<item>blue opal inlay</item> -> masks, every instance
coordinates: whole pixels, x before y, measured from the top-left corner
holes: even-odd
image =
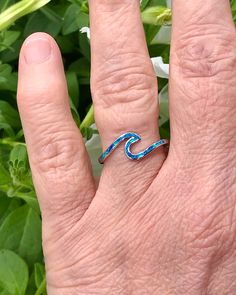
[[[114,141],[98,159],[99,163],[103,164],[106,158],[117,148],[120,143],[127,139],[128,139],[126,143],[125,144],[125,153],[128,158],[132,160],[139,160],[143,158],[156,149],[161,146],[164,145],[168,144],[168,140],[164,139],[162,139],[154,143],[143,151],[140,152],[136,154],[133,154],[130,149],[132,144],[133,144],[141,140],[141,137],[137,134],[132,132],[128,132],[124,134],[123,134]]]

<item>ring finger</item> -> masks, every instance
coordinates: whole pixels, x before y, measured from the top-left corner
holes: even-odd
[[[158,123],[157,83],[146,45],[145,37],[140,15],[139,0],[125,0],[121,1],[113,0],[90,0],[91,49],[92,51],[92,66],[91,85],[95,111],[95,117],[98,128],[102,138],[102,142],[104,150],[118,137],[125,132],[131,131],[140,135],[142,139],[132,150],[138,152],[149,146],[159,139]],[[129,185],[131,181],[138,181],[141,190],[145,190],[154,178],[161,166],[165,157],[163,149],[161,148],[154,152],[147,158],[140,161],[132,161],[126,158],[123,151],[124,146],[120,146],[105,162],[104,168],[100,184],[116,187],[119,181],[119,187],[124,186],[125,190],[129,190]]]

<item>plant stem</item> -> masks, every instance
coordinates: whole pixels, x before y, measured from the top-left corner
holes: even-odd
[[[86,116],[82,122],[80,126],[80,130],[82,130],[82,129],[90,127],[94,122],[94,110],[93,105],[92,105],[89,110]]]
[[[35,295],[42,295],[46,290],[46,278],[44,278],[36,292]]]
[[[11,140],[13,139],[7,138],[2,139],[0,140],[0,144],[7,145],[11,145],[9,146],[15,147],[17,145],[21,145],[26,146],[26,144],[22,142],[18,142]]]
[[[4,11],[0,13],[0,31],[6,29],[12,25],[15,21],[23,16],[32,12],[40,8],[52,0],[21,0],[23,1],[18,1],[18,2],[5,9]]]
[[[5,2],[2,8],[1,12],[5,10],[6,9],[8,5],[10,0],[9,0],[5,1]]]

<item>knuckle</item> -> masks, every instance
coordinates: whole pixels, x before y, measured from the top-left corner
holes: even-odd
[[[70,127],[63,127],[58,124],[54,124],[54,127],[50,126],[50,123],[45,123],[43,127],[40,128],[43,130],[38,130],[39,134],[38,143],[34,147],[34,151],[30,154],[31,162],[36,169],[39,174],[44,176],[49,182],[56,184],[60,184],[62,180],[62,177],[68,181],[69,186],[71,182],[75,182],[74,176],[75,178],[78,174],[78,160],[81,155],[80,155],[83,151],[78,151],[78,142],[75,138],[73,130],[69,130]],[[52,188],[56,189],[57,187]]]
[[[41,201],[42,206],[63,220],[63,224],[74,221],[71,217],[75,214],[77,220],[88,206],[90,197],[93,193],[93,188],[90,184],[90,178],[85,178],[85,175],[89,175],[90,166],[86,161],[82,161],[82,159],[86,159],[87,155],[85,149],[83,149],[73,133],[73,128],[68,127],[68,129],[57,128],[53,129],[49,126],[47,132],[44,128],[39,137],[38,144],[35,144],[33,151],[30,154],[30,161],[32,168],[33,178],[37,180],[37,184],[40,183],[43,188],[43,192],[52,197],[46,198],[41,198],[40,203]],[[56,221],[55,227],[59,227]]]
[[[118,53],[114,55],[114,53],[110,53],[106,63],[96,70],[96,75],[92,76],[91,85],[91,89],[96,112],[95,114],[97,121],[100,130],[107,130],[107,125],[111,125],[119,133],[124,131],[129,126],[130,126],[141,131],[146,130],[146,126],[150,126],[150,118],[157,117],[157,80],[149,60],[142,65],[140,65],[140,56],[132,53]],[[107,110],[109,113],[109,118],[107,115]],[[105,115],[106,120],[103,119]]]
[[[99,70],[95,78],[91,80],[91,87],[92,93],[96,106],[105,109],[115,109],[115,113],[118,107],[120,112],[125,111],[125,113],[132,111],[139,113],[149,110],[157,100],[157,81],[150,63],[146,63],[141,66],[140,63],[140,57],[138,61],[134,55],[135,54],[127,54],[124,56],[114,57],[113,55],[108,58],[109,65],[105,64]],[[132,108],[128,107],[132,104]],[[125,62],[121,60],[126,60]]]
[[[196,128],[201,134],[202,138],[202,142],[209,144],[209,148],[213,144],[222,148],[223,144],[220,140],[222,136],[226,139],[230,138],[225,132],[225,128],[232,134],[235,130],[235,119],[229,120],[230,115],[235,116],[235,79],[236,69],[235,34],[230,31],[226,28],[207,26],[192,25],[185,28],[185,31],[190,30],[182,35],[178,42],[172,50],[171,56],[172,62],[172,73],[175,80],[176,90],[177,95],[181,97],[182,101],[182,105],[185,105],[185,109],[181,108],[181,113],[187,120],[191,120],[192,124],[187,127],[183,125],[180,126],[183,131],[183,136],[190,137],[195,136]],[[179,109],[177,108],[173,111],[176,118],[179,118]],[[183,120],[179,120],[178,124],[182,124]],[[229,140],[232,142],[233,137]],[[201,127],[198,123],[201,122]],[[197,146],[193,145],[194,149]]]
[[[200,26],[193,26],[188,33],[184,33],[174,51],[175,52],[173,57],[174,63],[180,70],[181,75],[188,78],[209,78],[217,76],[220,74],[230,72],[234,69],[235,70],[236,63],[235,44],[235,34],[225,30],[227,29],[220,30],[220,34],[216,30],[220,29],[216,26],[213,31],[211,27],[205,30]]]
[[[52,135],[51,133],[49,138],[47,133],[46,138],[41,141],[39,149],[40,149],[35,156],[36,156],[36,161],[37,161],[39,165],[38,166],[42,172],[52,173],[51,172],[52,169],[53,173],[55,168],[55,175],[60,168],[65,168],[68,164],[68,159],[70,163],[71,152],[70,147],[66,144],[65,144],[63,136],[60,131],[59,133],[58,131],[53,134]]]

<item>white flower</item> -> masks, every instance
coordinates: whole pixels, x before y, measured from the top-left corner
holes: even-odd
[[[171,8],[172,4],[172,0],[166,0],[167,4],[167,7]]]
[[[86,33],[87,34],[87,38],[90,39],[90,28],[88,27],[82,27],[80,30],[81,33]]]
[[[159,77],[168,79],[169,77],[169,64],[164,64],[163,61],[162,57],[153,57],[155,58],[151,58],[156,75]]]
[[[102,148],[100,136],[99,134],[93,134],[92,138],[88,140],[85,144],[85,145],[91,161],[93,171],[93,175],[96,177],[100,176],[101,174],[102,166],[98,161],[99,156],[102,154]],[[96,129],[96,127],[94,123],[90,128]]]
[[[159,126],[161,126],[166,122],[168,121],[169,117],[169,107],[168,90],[168,83],[167,85],[163,87],[159,94],[159,98],[160,112]]]
[[[151,44],[170,44],[171,40],[171,26],[163,25],[160,29],[157,34],[152,41]],[[171,0],[166,0],[167,6],[169,8],[171,8]]]
[[[152,44],[170,44],[171,40],[171,26],[162,26],[155,37],[153,39],[151,43]]]

